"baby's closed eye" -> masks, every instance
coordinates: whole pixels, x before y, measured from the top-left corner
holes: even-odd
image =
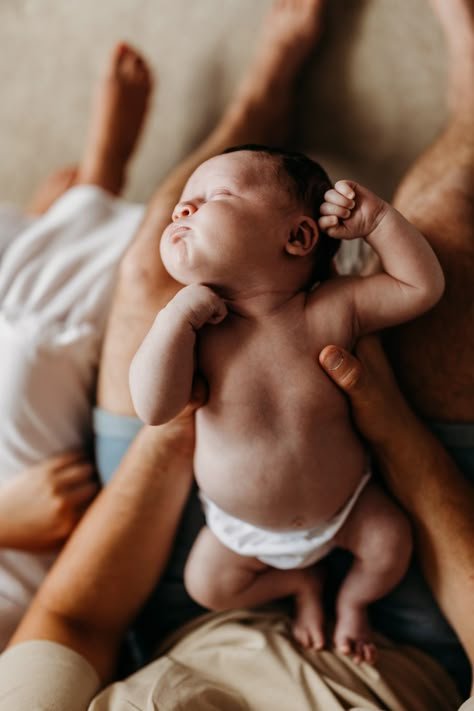
[[[209,199],[213,199],[217,198],[231,195],[231,192],[227,189],[223,188],[219,188],[212,191],[209,197]]]

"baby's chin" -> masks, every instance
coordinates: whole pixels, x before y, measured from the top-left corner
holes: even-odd
[[[203,280],[198,273],[188,268],[186,268],[181,265],[177,265],[168,261],[163,260],[164,267],[170,276],[177,282],[183,286],[187,286],[193,284],[203,283]]]
[[[209,276],[208,270],[200,268],[197,264],[192,264],[189,253],[186,248],[179,250],[179,245],[173,245],[172,250],[165,249],[161,249],[161,255],[163,264],[167,272],[175,281],[184,286],[206,283]]]

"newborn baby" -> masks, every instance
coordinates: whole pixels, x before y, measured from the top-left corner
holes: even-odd
[[[148,424],[160,424],[176,416],[189,401],[195,374],[204,377],[209,389],[208,401],[196,413],[195,475],[199,485],[207,523],[194,544],[184,573],[187,590],[198,602],[211,609],[254,606],[291,594],[296,600],[295,638],[306,647],[322,648],[325,643],[322,602],[323,572],[318,561],[336,546],[349,550],[355,559],[337,594],[334,644],[342,652],[372,663],[376,660],[367,618],[367,605],[384,595],[404,576],[412,550],[410,527],[404,515],[371,477],[367,452],[351,424],[346,400],[318,365],[318,355],[327,343],[352,348],[360,336],[414,318],[433,306],[443,293],[444,281],[439,263],[424,237],[386,202],[355,182],[339,181],[333,189],[323,169],[304,155],[254,145],[238,147],[203,163],[190,178],[161,241],[161,255],[167,271],[185,287],[160,311],[133,361],[130,374],[131,393],[138,415]],[[364,238],[378,254],[384,271],[371,277],[329,277],[330,263],[341,239]]]

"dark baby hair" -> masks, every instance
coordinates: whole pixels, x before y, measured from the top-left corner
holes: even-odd
[[[320,215],[320,207],[324,200],[324,193],[333,187],[328,176],[322,167],[303,153],[283,149],[259,144],[244,144],[227,148],[222,154],[244,151],[259,153],[274,159],[278,176],[284,180],[290,195],[307,210],[309,215],[317,222]],[[319,230],[319,238],[314,254],[314,268],[311,278],[312,282],[322,281],[330,276],[330,264],[340,245],[340,240],[329,237],[325,232]]]

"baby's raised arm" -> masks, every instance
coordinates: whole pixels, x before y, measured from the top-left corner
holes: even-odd
[[[151,328],[134,357],[130,369],[130,390],[134,406],[139,417],[146,423],[152,425],[162,424],[176,416],[188,403],[191,396],[195,364],[195,354],[196,332],[207,323],[218,324],[227,314],[225,303],[213,290],[201,284],[192,284],[182,289],[158,314]]]
[[[341,239],[364,238],[379,256],[384,272],[369,277],[350,279],[345,282],[354,310],[355,337],[412,319],[431,308],[440,298],[444,289],[444,277],[436,256],[424,236],[396,210],[365,187],[350,181],[339,181],[334,188],[325,194],[325,201],[322,205],[319,226],[331,237]]]

